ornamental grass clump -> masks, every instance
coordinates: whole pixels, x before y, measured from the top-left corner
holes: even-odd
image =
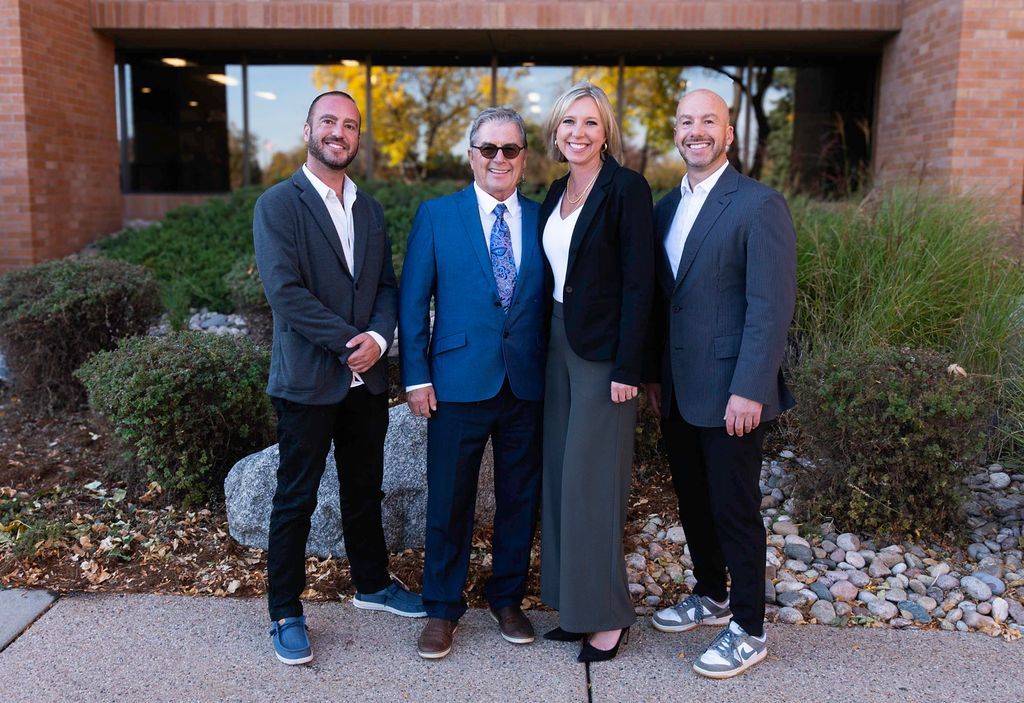
[[[119,339],[144,333],[160,309],[158,288],[151,275],[143,268],[126,263],[97,258],[55,260],[0,276],[0,343],[13,376],[16,391],[25,407],[52,410],[73,407],[84,401],[84,390],[72,373],[92,353],[113,348]]]
[[[801,402],[796,409],[802,433],[809,439],[817,463],[797,469],[794,483],[804,518],[818,522],[831,518],[840,529],[886,536],[934,535],[950,531],[958,526],[964,479],[984,448],[986,426],[991,417],[993,385],[990,379],[967,373],[945,356],[928,350],[892,349],[825,352],[805,359],[795,373],[795,389]]]
[[[274,443],[273,411],[264,390],[269,367],[269,353],[256,347],[248,338],[229,335],[221,336],[198,332],[176,332],[165,337],[129,338],[114,350],[94,355],[75,373],[87,389],[90,407],[109,421],[118,437],[134,450],[135,456],[151,472],[149,477],[190,504],[213,502],[223,498],[223,481],[232,465],[239,459]]]

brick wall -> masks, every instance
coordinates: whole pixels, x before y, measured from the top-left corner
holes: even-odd
[[[1024,62],[1024,6],[1020,0],[906,0],[902,32],[888,43],[883,54],[875,136],[874,165],[880,183],[906,179],[935,184],[994,197],[1000,210],[1019,226],[1024,188]]]
[[[28,169],[24,93],[22,66],[20,15],[18,0],[0,0],[0,272],[35,262],[34,245],[32,237],[29,193],[27,188]]]

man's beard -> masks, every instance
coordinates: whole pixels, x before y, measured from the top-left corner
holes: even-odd
[[[335,157],[325,151],[322,147],[320,141],[310,141],[308,145],[309,154],[329,169],[340,171],[344,170],[353,161],[357,154],[358,150],[358,144],[353,149],[350,142],[350,147],[347,153],[347,158],[339,156]]]

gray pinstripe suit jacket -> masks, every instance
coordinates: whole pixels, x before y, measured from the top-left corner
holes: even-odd
[[[656,204],[655,217],[658,240],[658,294],[649,337],[647,379],[663,383],[663,416],[667,416],[673,399],[686,422],[701,427],[721,427],[729,395],[734,394],[763,403],[762,421],[769,421],[795,403],[782,378],[781,366],[795,303],[796,281],[795,231],[785,200],[778,192],[739,173],[730,165],[710,192],[686,240],[677,274],[673,279],[664,244],[682,195],[677,187]]]

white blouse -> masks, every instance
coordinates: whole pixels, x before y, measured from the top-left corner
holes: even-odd
[[[563,291],[567,269],[570,245],[575,225],[582,207],[576,209],[563,220],[560,215],[561,203],[561,198],[545,224],[542,240],[544,251],[553,273],[554,280],[553,299],[559,303],[563,302]]]

